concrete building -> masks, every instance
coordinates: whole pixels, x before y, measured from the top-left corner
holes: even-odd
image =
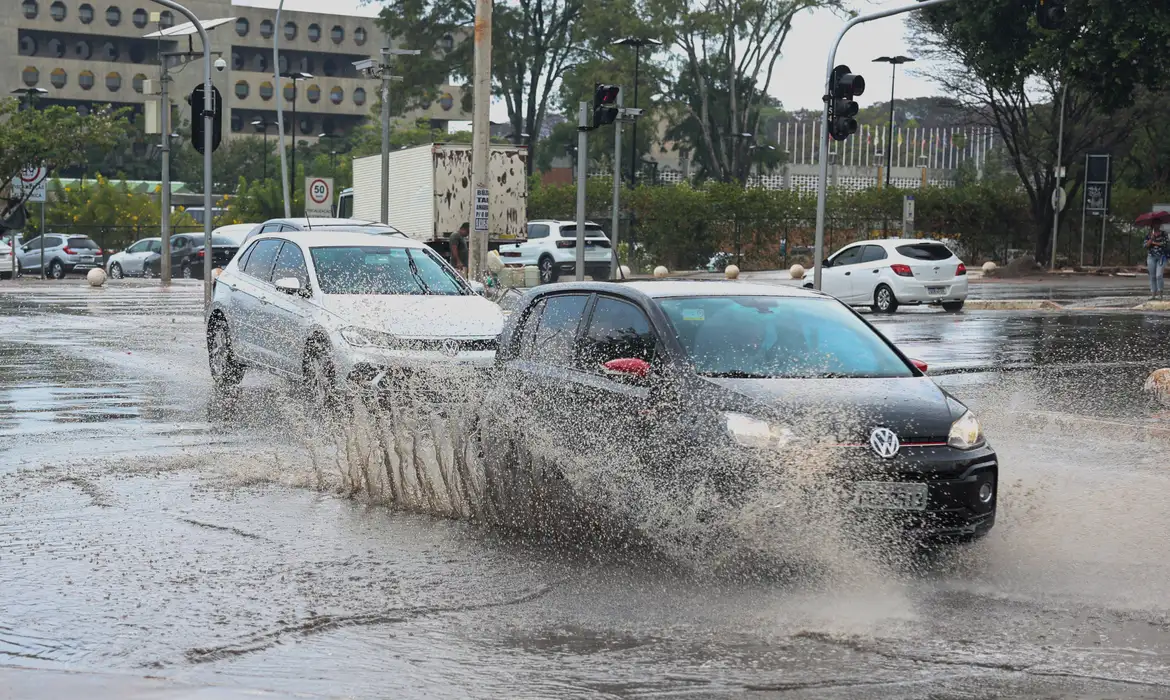
[[[272,62],[272,33],[281,31],[281,72],[303,72],[314,77],[297,81],[295,130],[298,139],[314,141],[320,133],[342,135],[366,119],[377,102],[378,82],[360,75],[351,62],[377,56],[385,41],[373,18],[310,12],[282,12],[280,28],[275,26],[275,9],[235,5],[229,0],[185,0],[184,5],[203,20],[229,18],[233,20],[211,31],[213,50],[221,52],[228,68],[212,77],[224,100],[224,136],[265,133],[254,121],[269,125],[267,133],[276,134],[276,100],[284,99],[286,133],[294,129],[292,81],[275,86]],[[150,0],[7,0],[10,8],[0,18],[0,91],[31,87],[48,91],[39,99],[45,103],[72,105],[84,110],[103,103],[129,107],[139,116],[147,100],[158,98],[144,93],[144,81],[160,78],[160,55],[190,50],[188,37],[145,39],[146,35],[187,21]],[[186,98],[203,77],[202,60],[185,65],[171,58],[171,99],[177,118],[186,121],[192,116]],[[430,117],[437,126],[471,118],[461,110],[461,87],[443,86],[436,101],[406,118]],[[202,52],[198,36],[193,36],[193,49]],[[151,13],[160,13],[159,23],[151,23]]]

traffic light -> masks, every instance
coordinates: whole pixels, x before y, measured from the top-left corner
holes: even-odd
[[[1066,15],[1065,0],[1038,0],[1037,9],[1037,21],[1040,27],[1047,30],[1056,30],[1061,28]]]
[[[848,66],[839,65],[833,71],[829,87],[829,133],[834,140],[843,141],[858,130],[858,126],[855,118],[860,108],[853,98],[864,93],[865,81],[862,76],[852,74]]]
[[[188,104],[192,106],[191,133],[192,145],[198,153],[203,154],[204,150],[204,136],[205,120],[203,115],[204,109],[204,86],[201,84],[196,86],[188,98]],[[212,86],[212,151],[218,150],[222,139],[222,99],[218,89]]]
[[[593,119],[593,128],[597,128],[614,122],[618,115],[617,98],[620,92],[620,87],[615,85],[597,84],[595,89]]]

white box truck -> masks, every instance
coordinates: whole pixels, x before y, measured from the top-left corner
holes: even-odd
[[[412,238],[428,243],[444,255],[448,254],[448,239],[464,223],[472,222],[471,146],[467,144],[443,144],[437,143],[398,150],[390,154],[388,196],[388,223]],[[489,248],[495,250],[502,243],[514,243],[526,238],[527,169],[527,151],[525,147],[492,145],[489,158]],[[353,159],[353,187],[342,191],[338,196],[337,217],[381,221],[381,155]]]

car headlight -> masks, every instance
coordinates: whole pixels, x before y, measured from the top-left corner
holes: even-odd
[[[774,423],[743,414],[729,412],[724,414],[725,426],[728,433],[738,444],[745,447],[761,449],[775,449],[783,447],[795,441],[797,437],[788,426]]]
[[[339,331],[342,338],[350,345],[356,347],[370,347],[393,348],[401,344],[399,339],[391,334],[359,327],[346,327]]]
[[[984,442],[984,437],[979,422],[971,412],[967,411],[957,420],[952,424],[948,439],[948,445],[961,450],[968,450],[981,446]]]

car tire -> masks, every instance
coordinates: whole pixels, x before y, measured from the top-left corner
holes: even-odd
[[[553,258],[546,256],[539,259],[538,266],[541,283],[546,284],[555,283],[559,277]]]
[[[238,386],[243,380],[245,369],[243,364],[234,356],[226,319],[221,315],[217,314],[212,316],[207,332],[207,343],[209,358],[209,364],[213,382],[218,388],[229,389]]]
[[[48,266],[48,274],[49,278],[56,280],[64,279],[66,272],[63,263],[59,260],[55,260]]]
[[[316,407],[329,411],[334,411],[340,408],[341,402],[336,382],[335,367],[331,357],[331,350],[327,342],[321,339],[314,339],[309,342],[305,349],[303,363],[303,387],[310,400]]]
[[[110,267],[109,271],[109,275],[111,279],[124,279],[124,273],[120,264],[114,262]]]
[[[184,279],[191,279],[193,275],[192,274],[192,268],[190,264],[184,263],[181,267],[180,272],[180,276]]]
[[[872,307],[873,311],[877,313],[893,314],[897,311],[899,304],[892,289],[887,284],[879,284],[875,290],[874,295],[874,301]]]
[[[946,302],[942,303],[942,307],[946,312],[955,313],[961,312],[964,307],[965,302],[960,301],[958,302]]]

